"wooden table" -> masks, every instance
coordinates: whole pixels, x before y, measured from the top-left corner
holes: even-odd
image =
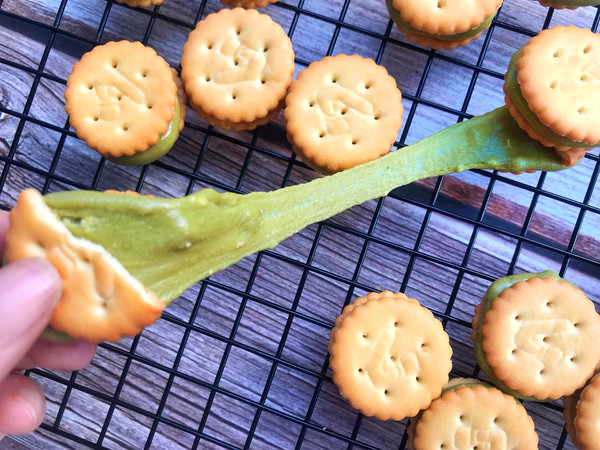
[[[111,448],[344,448],[348,447],[403,448],[406,422],[383,422],[360,415],[340,397],[328,371],[327,344],[329,329],[344,304],[374,289],[400,290],[432,309],[444,323],[453,347],[454,376],[479,376],[469,335],[472,312],[491,280],[509,273],[553,269],[578,285],[596,302],[600,291],[600,190],[598,186],[598,150],[590,152],[578,166],[561,173],[516,175],[476,171],[420,181],[394,191],[391,196],[359,205],[321,224],[312,225],[270,250],[247,258],[192,288],[170,306],[162,318],[139,337],[101,346],[91,366],[77,373],[32,371],[47,393],[48,411],[42,428],[30,435],[6,438],[0,448],[76,448],[96,445]],[[295,159],[286,138],[282,114],[256,132],[233,132],[210,127],[190,109],[185,128],[172,152],[148,167],[121,167],[105,161],[74,136],[64,111],[63,86],[73,64],[96,43],[124,39],[144,41],[177,68],[186,36],[200,18],[222,7],[217,0],[167,0],[158,8],[134,9],[106,0],[0,0],[0,207],[11,208],[20,189],[32,186],[46,192],[67,189],[129,189],[165,197],[181,196],[205,187],[242,192],[273,189],[310,180],[319,176]],[[297,72],[327,54],[355,53],[378,60],[395,77],[404,97],[405,115],[398,145],[410,144],[456,122],[503,105],[502,77],[512,53],[544,27],[563,23],[596,28],[599,12],[593,7],[551,12],[532,0],[506,0],[491,30],[467,47],[451,51],[433,52],[408,43],[390,22],[383,0],[286,0],[263,9],[290,34],[296,54]],[[526,403],[540,436],[540,448],[573,447],[563,431],[560,401],[549,405]]]

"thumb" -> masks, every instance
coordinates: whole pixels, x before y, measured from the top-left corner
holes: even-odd
[[[18,261],[0,269],[0,381],[13,370],[17,363],[35,342],[50,320],[52,311],[60,296],[61,288],[61,282],[57,272],[51,264],[42,258],[32,258]]]

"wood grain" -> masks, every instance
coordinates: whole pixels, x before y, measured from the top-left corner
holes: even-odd
[[[164,317],[137,338],[102,346],[90,366],[76,374],[38,370],[31,374],[47,392],[48,411],[43,428],[31,434],[3,439],[1,448],[80,448],[95,445],[111,448],[347,448],[349,439],[357,440],[356,447],[399,448],[407,422],[383,422],[359,416],[338,394],[327,366],[327,340],[331,324],[346,302],[373,289],[403,290],[434,311],[442,319],[451,338],[455,376],[477,374],[469,333],[472,312],[491,280],[512,271],[561,270],[565,249],[573,254],[564,275],[599,302],[598,252],[600,195],[595,187],[598,151],[575,168],[546,176],[540,187],[540,174],[520,176],[471,172],[422,181],[395,191],[393,196],[356,206],[324,223],[312,225],[272,249],[247,258],[190,289],[169,307]],[[130,189],[161,196],[179,196],[207,187],[248,192],[308,181],[319,176],[296,161],[287,142],[282,114],[255,133],[213,130],[191,110],[177,145],[168,155],[149,167],[122,167],[103,161],[68,129],[62,94],[71,67],[94,43],[120,39],[145,40],[177,68],[182,46],[198,18],[221,8],[219,1],[166,0],[159,9],[134,9],[102,0],[5,0],[0,3],[0,107],[0,174],[7,178],[0,196],[1,207],[11,208],[20,189],[31,186],[50,191],[75,188]],[[320,2],[288,0],[263,9],[290,33],[296,54],[297,70],[329,53],[356,53],[381,60],[404,94],[404,126],[399,135],[401,144],[409,144],[465,117],[485,112],[503,104],[502,76],[511,55],[544,25],[548,10],[529,0],[506,0],[492,31],[463,49],[433,53],[409,43],[390,23],[382,0]],[[540,436],[540,449],[557,449],[563,427],[560,408],[527,403]],[[550,23],[590,26],[597,11],[596,7],[553,13]],[[584,214],[576,241],[570,246],[576,221]],[[583,214],[580,204],[587,196],[590,209]],[[479,213],[492,183],[484,214]],[[44,25],[29,25],[22,17]],[[525,238],[520,237],[529,215]],[[439,196],[431,196],[439,182]],[[573,448],[568,437],[563,448]]]

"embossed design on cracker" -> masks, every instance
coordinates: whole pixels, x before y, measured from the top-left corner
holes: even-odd
[[[184,47],[181,60],[182,70],[181,74],[191,104],[210,124],[228,128],[252,128],[277,112],[291,82],[294,70],[294,54],[290,40],[280,26],[267,15],[251,10],[236,8],[232,10],[225,9],[210,15],[200,22],[190,34]]]
[[[537,449],[538,439],[533,422],[522,405],[513,398],[492,387],[471,382],[445,389],[442,395],[433,401],[417,420],[416,425],[411,422],[412,434],[410,448],[417,450],[448,448],[461,449],[513,449],[532,450]]]
[[[284,112],[288,137],[296,153],[310,166],[324,173],[336,172],[376,158],[388,152],[395,142],[402,123],[402,111],[401,95],[394,80],[383,67],[371,60],[355,55],[339,54],[310,64],[291,85]]]
[[[112,42],[96,47],[85,55],[74,65],[72,73],[68,78],[65,93],[65,109],[69,117],[71,125],[82,140],[105,156],[117,157],[130,156],[146,150],[158,142],[167,131],[175,113],[177,88],[169,66],[154,50],[137,42],[120,41]]]
[[[22,192],[10,214],[10,227],[6,235],[6,258],[8,262],[35,256],[45,258],[57,269],[62,281],[62,295],[53,313],[50,324],[53,329],[63,332],[76,339],[83,339],[95,342],[116,341],[125,336],[136,335],[145,327],[157,320],[166,304],[131,275],[118,261],[99,245],[73,236],[45,203],[43,198],[35,189],[27,189]]]
[[[543,145],[555,147],[559,154],[567,164],[573,164],[585,150],[595,147],[600,143],[600,128],[597,121],[600,115],[600,36],[588,30],[572,26],[556,26],[542,32],[533,38],[512,58],[506,75],[504,88],[510,112],[531,137],[540,141]]]
[[[481,36],[482,32],[490,26],[492,20],[503,0],[386,0],[386,4],[391,17],[396,24],[399,30],[405,33],[407,38],[416,42],[420,45],[437,49],[451,49],[465,45]]]
[[[397,420],[417,414],[419,410],[427,406],[439,393],[448,380],[448,374],[451,368],[451,350],[448,337],[440,323],[429,310],[420,306],[416,300],[407,298],[404,294],[385,291],[380,294],[372,293],[365,297],[357,299],[358,304],[353,307],[347,306],[331,334],[330,351],[330,366],[333,372],[333,379],[341,394],[351,405],[367,415],[375,416],[383,420],[390,419]]]
[[[489,368],[482,366],[483,371],[491,370],[490,379],[495,377],[509,389],[522,396],[540,399],[554,399],[570,394],[583,385],[600,360],[600,351],[597,346],[589,344],[600,340],[600,316],[595,312],[594,305],[583,292],[566,281],[553,278],[532,277],[504,289],[480,312],[483,316],[474,321],[474,328],[480,326],[481,340],[474,343],[482,348]]]

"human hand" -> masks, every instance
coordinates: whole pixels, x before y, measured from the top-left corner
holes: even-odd
[[[15,262],[0,269],[0,440],[7,434],[24,434],[32,431],[40,425],[45,415],[45,397],[42,389],[33,379],[13,372],[38,367],[62,370],[78,370],[89,364],[95,353],[96,346],[90,342],[80,341],[65,343],[54,343],[38,338],[49,322],[54,307],[60,297],[61,287],[60,279],[55,269],[46,260],[35,258]],[[4,235],[8,227],[8,214],[0,210],[0,256],[4,251]]]

